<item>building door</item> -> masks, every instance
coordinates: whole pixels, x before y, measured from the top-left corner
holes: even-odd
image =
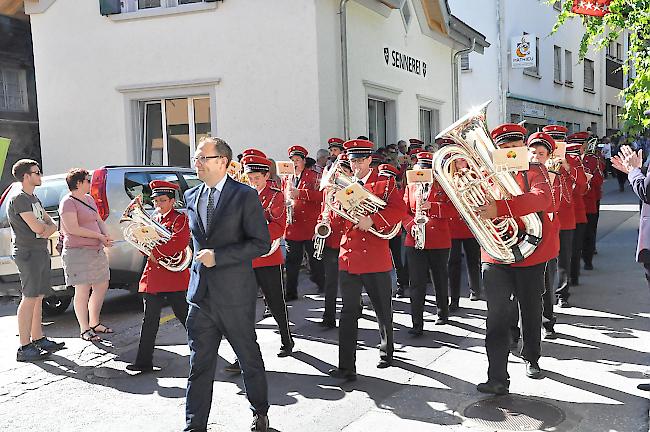
[[[143,150],[142,160],[145,165],[167,165],[185,167],[190,167],[190,158],[201,138],[210,135],[210,97],[192,97],[190,98],[179,98],[144,101],[140,102]]]

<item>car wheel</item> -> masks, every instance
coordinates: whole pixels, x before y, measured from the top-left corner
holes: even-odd
[[[59,315],[65,312],[70,304],[72,299],[72,296],[53,296],[49,297],[45,297],[42,304],[43,314],[49,316]]]

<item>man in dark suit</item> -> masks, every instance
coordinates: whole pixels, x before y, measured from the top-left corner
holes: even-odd
[[[223,335],[227,338],[240,362],[245,388],[254,416],[251,431],[268,431],[267,411],[269,407],[266,374],[255,331],[255,316],[257,293],[257,284],[251,260],[270,251],[270,239],[263,210],[255,190],[232,179],[226,173],[232,157],[232,150],[224,140],[208,137],[202,139],[197,147],[193,161],[198,176],[204,183],[189,190],[185,194],[195,254],[191,269],[187,298],[190,305],[187,321],[188,341],[191,352],[186,401],[186,431],[206,431],[211,404],[214,378],[219,346]]]

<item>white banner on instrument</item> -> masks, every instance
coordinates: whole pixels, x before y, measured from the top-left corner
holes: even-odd
[[[529,168],[529,164],[528,155],[529,151],[527,147],[514,147],[510,148],[506,148],[494,150],[492,154],[493,163],[494,167],[497,172],[510,172],[527,171]]]

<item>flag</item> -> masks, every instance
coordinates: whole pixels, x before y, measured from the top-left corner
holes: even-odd
[[[3,170],[11,140],[7,138],[0,137],[0,177],[2,176]]]
[[[611,0],[574,0],[572,12],[577,14],[601,17],[609,13],[609,5],[611,2]]]

